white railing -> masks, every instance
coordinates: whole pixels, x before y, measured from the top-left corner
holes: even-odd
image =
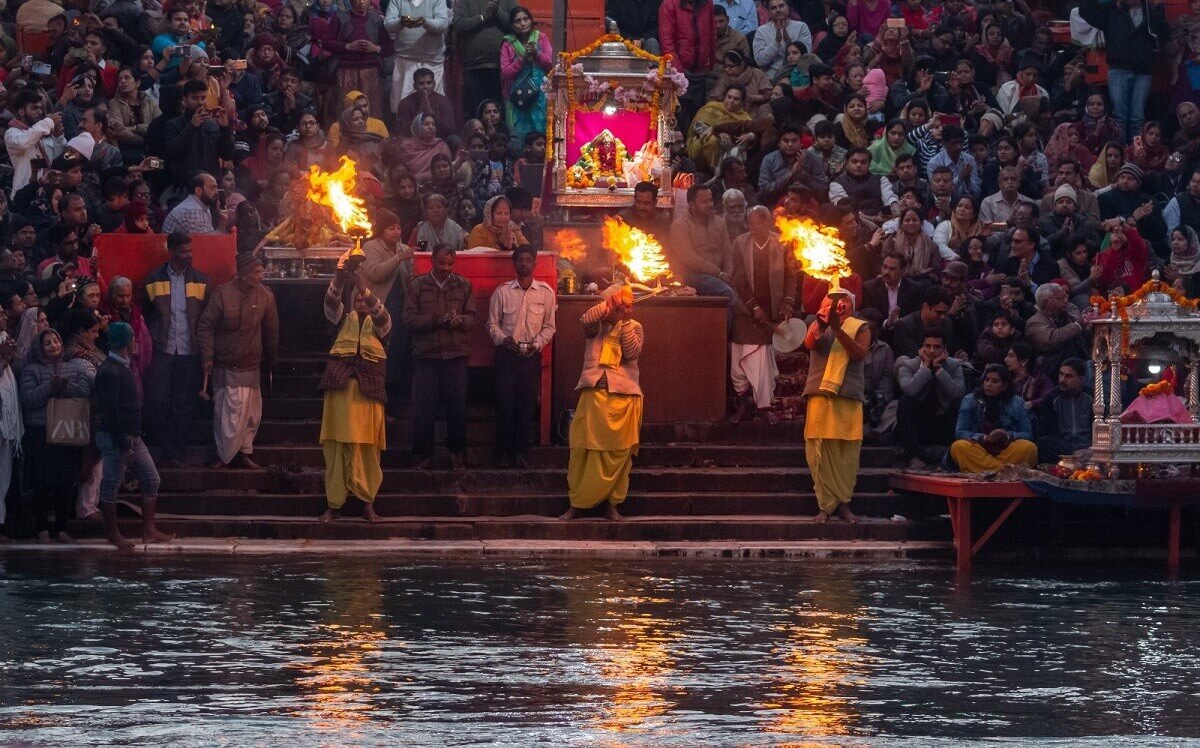
[[[1174,447],[1200,447],[1200,424],[1126,424],[1121,426],[1120,445],[1124,447],[1141,447],[1146,448],[1167,446]]]

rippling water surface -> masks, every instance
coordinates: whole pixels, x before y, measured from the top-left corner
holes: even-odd
[[[439,743],[729,745],[782,743],[959,745],[964,738],[1061,739],[1065,743],[1168,743],[1200,735],[1200,583],[1126,577],[991,575],[960,585],[946,569],[907,565],[838,565],[796,561],[744,562],[573,559],[548,561],[258,557],[120,559],[105,555],[0,555],[0,743],[256,745],[435,744]]]

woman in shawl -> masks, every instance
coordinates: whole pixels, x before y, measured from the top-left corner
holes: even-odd
[[[1107,101],[1102,93],[1093,93],[1087,98],[1081,123],[1081,131],[1084,145],[1093,153],[1098,153],[1101,147],[1110,142],[1123,142],[1122,131],[1115,119],[1107,115]]]
[[[307,111],[300,117],[297,128],[297,136],[286,145],[284,161],[306,175],[312,166],[326,168],[332,166],[335,160],[335,149],[326,136],[315,114]]]
[[[47,406],[52,398],[91,398],[96,370],[87,360],[66,357],[60,334],[52,329],[46,329],[38,335],[32,347],[31,358],[22,371],[18,381],[24,425],[23,451],[26,458],[27,475],[31,484],[30,494],[34,499],[33,513],[39,542],[50,543],[52,530],[57,542],[69,543],[74,541],[66,532],[67,525],[73,514],[84,448],[47,445]],[[54,514],[54,523],[50,523],[51,510]]]
[[[337,146],[340,153],[345,153],[355,148],[361,144],[371,143],[380,144],[383,139],[377,134],[369,131],[367,127],[367,114],[365,109],[355,105],[347,108],[343,113],[339,121],[340,135]]]
[[[747,144],[754,138],[747,130],[752,118],[743,108],[745,92],[739,84],[730,84],[722,101],[709,101],[698,111],[691,124],[687,141],[687,154],[695,163],[698,169],[713,173],[720,162],[724,153],[735,145],[729,139],[738,132],[737,142]]]
[[[923,229],[924,221],[920,211],[914,208],[908,208],[900,215],[897,233],[886,240],[883,252],[884,256],[894,250],[903,254],[908,258],[907,275],[921,282],[940,282],[940,274],[943,264],[943,260],[938,248]]]
[[[1125,161],[1141,168],[1144,173],[1149,176],[1164,170],[1170,152],[1163,140],[1161,124],[1156,121],[1147,121],[1142,126],[1140,138],[1134,138],[1134,142],[1125,148]]]
[[[474,123],[478,123],[482,128],[482,133],[488,138],[495,134],[500,133],[508,138],[510,134],[504,121],[500,104],[492,99],[486,99],[480,103],[477,109],[475,120],[471,120],[464,124],[464,130],[470,129],[474,130]]]
[[[708,101],[722,101],[730,86],[737,85],[742,87],[746,93],[744,108],[755,117],[769,116],[770,110],[768,105],[771,95],[771,83],[761,69],[751,66],[745,56],[737,50],[731,50],[723,56],[723,70],[708,97]]]
[[[401,237],[408,237],[422,219],[422,201],[414,176],[401,168],[392,171],[389,175],[389,188],[385,197],[386,206],[398,217],[401,227]]]
[[[482,211],[482,222],[473,228],[467,240],[467,248],[486,247],[508,252],[515,250],[520,245],[528,243],[517,224],[511,220],[511,205],[508,199],[501,194],[488,200]]]
[[[1200,240],[1195,230],[1190,226],[1182,224],[1171,231],[1170,237],[1170,268],[1183,283],[1185,294],[1193,299],[1200,294]]]
[[[829,61],[837,54],[840,49],[850,43],[854,43],[855,38],[851,36],[849,23],[844,15],[838,15],[833,20],[830,27],[830,31],[816,44],[815,53],[818,58],[824,61]]]
[[[968,196],[961,196],[957,201],[951,213],[950,220],[939,223],[934,232],[933,240],[940,252],[942,257],[951,257],[957,255],[959,248],[964,246],[969,238],[983,233],[983,227],[977,217],[977,211],[974,201]]]
[[[308,29],[300,24],[295,7],[285,3],[275,16],[273,24],[273,30],[277,38],[286,49],[288,56],[299,55],[304,48],[311,41]]]
[[[883,136],[875,140],[869,147],[871,158],[870,173],[886,176],[891,176],[896,158],[900,156],[914,154],[915,150],[914,146],[906,140],[907,129],[903,120],[899,119],[893,119],[887,123]]]
[[[260,33],[251,40],[251,48],[246,57],[248,70],[258,78],[264,90],[275,90],[278,77],[287,66],[280,54],[279,41],[271,34]]]
[[[506,103],[506,120],[510,135],[521,141],[528,132],[546,132],[546,94],[541,88],[546,75],[554,66],[554,55],[549,39],[535,28],[531,12],[524,7],[516,6],[509,13],[509,23],[513,33],[504,35],[500,47],[500,65],[502,93]]]
[[[889,87],[897,81],[903,79],[915,60],[915,55],[911,46],[903,39],[899,29],[892,27],[881,28],[878,35],[865,52],[863,62],[867,68],[879,68],[883,70]],[[837,53],[841,56],[851,45],[847,45]]]
[[[1111,185],[1116,182],[1119,169],[1124,163],[1124,150],[1119,142],[1114,141],[1106,144],[1101,151],[1098,158],[1088,173],[1088,180],[1093,189],[1100,189]]]
[[[995,471],[1004,465],[1035,465],[1037,458],[1037,447],[1032,441],[1032,428],[1029,414],[1021,398],[1013,394],[1011,374],[1004,365],[991,364],[986,367],[979,388],[961,401],[955,432],[956,441],[950,446],[950,455],[961,472],[978,473]]]
[[[111,281],[101,302],[99,312],[113,322],[124,322],[132,328],[136,346],[131,358],[130,367],[134,374],[139,392],[143,391],[143,385],[152,358],[153,344],[148,328],[144,321],[140,306],[134,302],[134,288],[131,280],[123,276],[118,276]]]
[[[430,177],[432,160],[435,156],[440,154],[449,158],[450,150],[445,141],[437,136],[437,128],[435,119],[432,114],[421,113],[414,118],[410,127],[411,137],[402,139],[400,143],[400,158],[406,169],[418,180],[425,180]]]
[[[39,335],[50,326],[44,310],[40,307],[30,307],[22,314],[17,339],[17,349],[11,364],[18,376],[31,357],[33,347]]]
[[[1054,131],[1044,151],[1046,157],[1052,169],[1056,169],[1062,161],[1076,160],[1080,165],[1082,170],[1086,172],[1094,164],[1095,156],[1082,144],[1081,128],[1078,123],[1069,122],[1058,125]]]
[[[409,238],[409,246],[418,247],[422,251],[428,251],[442,243],[456,250],[465,248],[467,234],[459,224],[449,217],[448,201],[442,194],[430,193],[423,197],[424,218],[417,226]]]
[[[853,94],[847,100],[843,109],[843,113],[836,136],[836,144],[848,150],[856,148],[869,148],[873,139],[869,130],[868,111],[865,99],[857,94]]]
[[[475,216],[471,192],[469,186],[455,179],[451,160],[447,155],[438,153],[431,158],[430,176],[427,182],[422,186],[421,191],[423,195],[440,194],[446,201],[449,218],[465,228]]]
[[[999,86],[1011,79],[1014,49],[1005,36],[1003,27],[995,23],[991,23],[985,28],[982,42],[974,47],[975,66],[981,81],[990,86]]]

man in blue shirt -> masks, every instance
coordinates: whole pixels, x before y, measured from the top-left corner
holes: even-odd
[[[730,27],[744,34],[751,34],[759,27],[756,3],[752,0],[714,0],[715,5],[723,7],[727,12]]]
[[[167,30],[154,38],[151,44],[151,48],[157,59],[168,59],[167,71],[179,66],[181,46],[192,45],[206,51],[206,44],[202,41],[196,42],[191,32],[190,23],[190,15],[186,9],[180,8],[172,11],[168,19]]]
[[[941,128],[943,148],[931,158],[927,166],[927,171],[931,179],[934,170],[940,167],[948,167],[952,170],[955,193],[967,195],[977,200],[981,189],[981,180],[978,166],[973,156],[965,151],[965,134],[961,127],[954,125],[948,125]]]

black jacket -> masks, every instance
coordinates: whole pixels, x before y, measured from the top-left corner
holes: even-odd
[[[1170,33],[1163,7],[1143,0],[1143,22],[1135,28],[1128,8],[1116,3],[1102,4],[1097,0],[1082,0],[1078,10],[1082,19],[1105,34],[1108,45],[1106,49],[1106,60],[1110,68],[1129,71],[1146,75],[1152,74],[1160,51],[1169,39]]]
[[[925,286],[911,278],[902,277],[898,288],[897,299],[900,316],[904,317],[918,310],[921,305]],[[882,278],[876,277],[865,282],[863,286],[863,298],[862,307],[877,309],[886,320],[889,314],[887,287]]]
[[[97,372],[95,383],[96,402],[99,410],[98,431],[109,433],[121,448],[126,448],[128,437],[141,437],[141,401],[138,394],[134,375],[130,367],[108,356]]]
[[[202,171],[212,174],[219,174],[220,159],[232,160],[234,156],[232,131],[230,127],[219,127],[215,120],[204,121],[199,128],[192,125],[191,115],[185,112],[174,117],[164,119],[160,125],[161,129],[152,141],[151,134],[155,129],[152,122],[147,134],[146,147],[148,154],[161,157],[165,160],[168,183],[186,194],[192,178],[196,173]]]

